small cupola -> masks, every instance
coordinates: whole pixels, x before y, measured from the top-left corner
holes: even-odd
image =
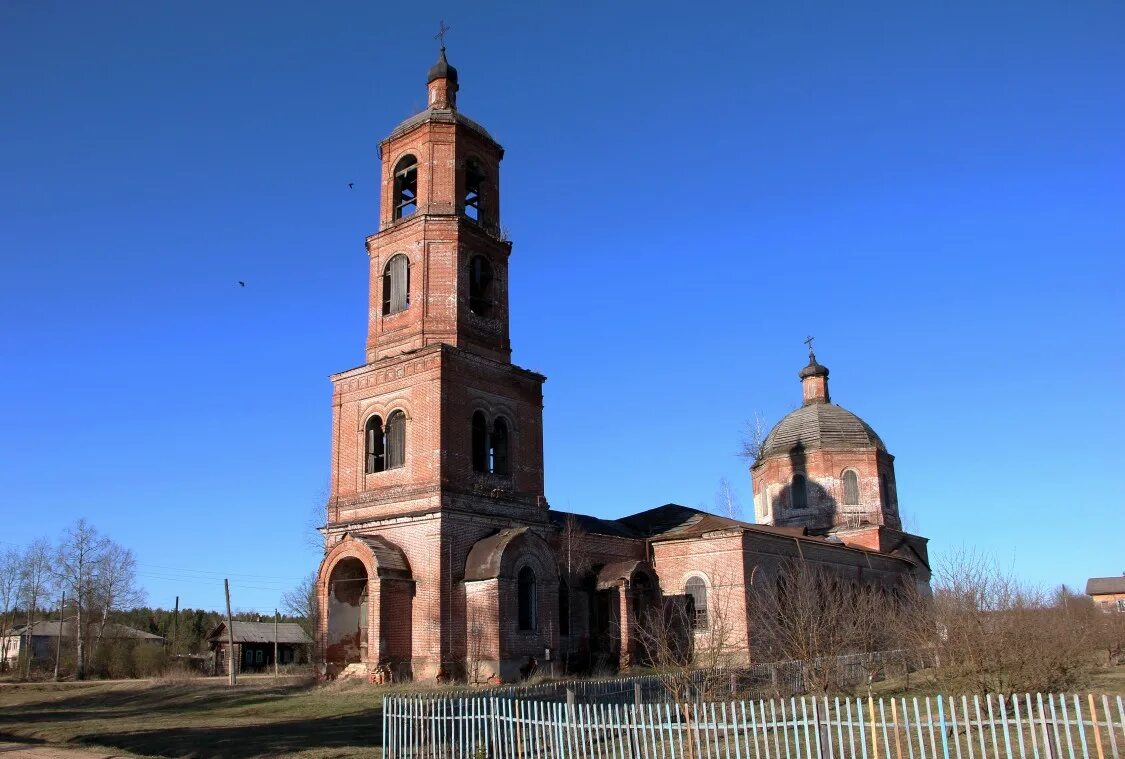
[[[428,105],[429,109],[452,110],[456,109],[456,94],[458,90],[458,73],[456,68],[449,64],[446,55],[446,48],[441,46],[438,60],[428,71]]]
[[[809,356],[809,363],[799,373],[799,377],[802,383],[804,405],[817,404],[815,403],[825,404],[830,402],[828,387],[828,380],[829,372],[828,368],[818,363],[810,345]]]

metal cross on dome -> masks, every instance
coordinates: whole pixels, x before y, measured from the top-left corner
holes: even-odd
[[[444,51],[445,45],[445,36],[447,32],[451,30],[451,27],[445,25],[443,18],[439,23],[439,32],[434,37],[434,39],[438,40],[441,47]]]
[[[809,351],[810,357],[814,355],[814,351],[813,346],[814,337],[810,335],[803,341],[808,347]]]

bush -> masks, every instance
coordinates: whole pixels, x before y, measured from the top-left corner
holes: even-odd
[[[144,678],[160,676],[167,666],[167,658],[161,646],[152,644],[141,644],[134,647],[132,654],[132,659],[134,676]]]

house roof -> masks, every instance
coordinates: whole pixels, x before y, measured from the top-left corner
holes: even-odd
[[[777,423],[765,440],[761,458],[782,454],[790,454],[794,449],[811,450],[830,448],[842,449],[873,448],[886,452],[886,445],[869,425],[856,415],[840,406],[830,403],[810,403],[789,413]]]
[[[161,636],[144,631],[121,624],[110,622],[105,625],[101,633],[103,638],[112,639],[162,640]],[[37,621],[32,626],[31,633],[32,637],[42,637],[57,638],[60,633],[60,623],[56,621]],[[66,620],[61,626],[63,638],[74,636],[76,626],[74,620]],[[91,620],[87,625],[88,634],[97,634],[99,623]],[[12,630],[12,634],[22,636],[27,634],[27,625]]]
[[[250,643],[274,643],[275,622],[257,622],[235,621],[231,624],[235,644]],[[277,643],[296,644],[311,644],[311,640],[298,623],[277,623]],[[227,641],[226,621],[219,623],[208,637],[208,641],[222,643]]]
[[[1086,595],[1095,595],[1125,593],[1125,575],[1121,576],[1093,578],[1088,579],[1086,587]]]

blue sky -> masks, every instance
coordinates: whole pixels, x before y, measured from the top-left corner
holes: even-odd
[[[772,3],[690,6],[655,3],[464,4],[294,3],[72,3],[8,0],[0,5],[0,366],[0,539],[11,545],[58,533],[81,515],[136,553],[152,604],[220,607],[223,576],[232,576],[235,607],[272,611],[280,594],[318,564],[307,526],[324,499],[329,467],[330,373],[362,363],[367,292],[363,237],[377,229],[377,141],[423,104],[438,18],[450,23],[449,58],[461,71],[460,106],[504,144],[502,216],[515,242],[511,266],[513,360],[545,374],[547,496],[555,507],[614,517],[671,501],[709,505],[723,476],[737,487],[749,515],[749,473],[736,454],[745,421],[758,412],[772,423],[797,404],[805,335],[814,333],[835,400],[872,423],[895,455],[902,506],[937,558],[962,544],[987,551],[1031,581],[1051,584],[1122,572],[1122,252],[1125,248],[1125,6],[1115,2]]]

